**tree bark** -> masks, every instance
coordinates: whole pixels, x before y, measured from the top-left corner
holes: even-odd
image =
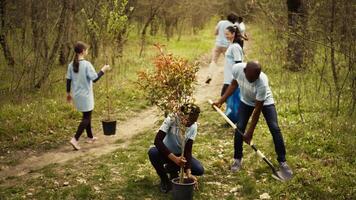
[[[7,38],[6,34],[7,30],[5,19],[6,13],[6,4],[7,4],[6,0],[0,0],[0,40],[0,44],[3,51],[4,58],[6,59],[7,63],[10,68],[13,68],[15,64],[15,60],[10,50],[10,48],[7,42]]]
[[[305,18],[305,9],[303,0],[287,0],[288,14],[288,28],[289,32],[296,33],[303,33],[305,28],[302,26],[306,27]],[[303,69],[304,68],[303,63],[304,56],[305,52],[304,49],[303,40],[300,40],[296,38],[293,38],[289,37],[288,39],[287,58],[288,62],[288,66],[286,67],[292,71],[299,71]]]
[[[48,78],[52,70],[55,60],[55,59],[58,55],[59,49],[62,44],[62,42],[64,34],[67,17],[69,6],[71,0],[64,0],[63,3],[63,7],[60,15],[60,19],[58,27],[58,32],[57,37],[54,43],[49,55],[46,60],[44,64],[45,64],[44,73],[35,85],[35,88],[41,88],[43,84]]]
[[[67,15],[68,19],[66,22],[64,33],[63,44],[61,45],[59,59],[60,64],[63,65],[67,64],[69,59],[71,56],[73,42],[72,39],[72,30],[74,19],[75,11],[74,7],[75,3],[75,0],[72,0],[68,2],[68,10],[69,8],[68,17]]]

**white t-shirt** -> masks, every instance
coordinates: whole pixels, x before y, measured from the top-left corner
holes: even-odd
[[[241,34],[244,35],[246,30],[246,28],[244,22],[242,22],[237,25],[239,26],[237,26]]]
[[[224,84],[230,84],[233,79],[232,70],[233,65],[238,61],[243,62],[244,53],[241,47],[238,43],[234,43],[230,44],[225,54],[224,76]]]
[[[250,106],[255,106],[256,99],[258,101],[264,101],[264,105],[269,105],[274,104],[274,101],[271,90],[268,84],[268,79],[266,75],[262,72],[257,80],[251,83],[247,80],[244,72],[244,68],[245,68],[247,63],[238,63],[233,66],[233,77],[238,83],[240,90],[240,97],[242,102]]]
[[[179,131],[179,118],[174,115],[169,115],[164,121],[160,128],[160,130],[166,133],[166,135],[163,141],[165,145],[172,153],[177,154],[181,154],[182,150],[181,147],[182,145],[180,140]],[[189,138],[190,139],[194,141],[197,134],[197,123],[195,122],[194,124],[189,127],[186,128],[185,137],[186,142]]]
[[[223,47],[228,47],[229,43],[229,42],[225,36],[225,31],[227,27],[232,26],[234,24],[227,20],[222,20],[220,21],[219,21],[216,27],[218,34],[216,37],[216,46]]]
[[[81,60],[80,62],[79,60],[79,70],[77,74],[73,70],[73,63],[69,63],[66,78],[72,80],[71,83],[73,98],[74,103],[77,109],[82,112],[86,112],[90,111],[94,109],[94,103],[93,84],[93,80],[97,79],[99,77],[98,76],[93,66],[90,62],[85,60]]]

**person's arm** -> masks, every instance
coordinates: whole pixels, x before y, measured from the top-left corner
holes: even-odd
[[[155,139],[154,144],[160,153],[167,157],[171,160],[176,164],[179,166],[184,166],[186,161],[184,157],[178,157],[173,154],[165,145],[163,142],[164,137],[165,139],[166,133],[161,130],[160,129],[156,135]]]
[[[72,65],[68,65],[68,67],[66,77],[66,88],[67,98],[66,96],[67,102],[71,102],[71,95],[70,93],[71,89],[72,73]]]
[[[235,46],[233,46],[232,51],[233,57],[235,64],[240,63],[241,63],[243,59],[243,55],[242,48]]]
[[[217,36],[219,32],[219,28],[220,22],[216,25],[215,29],[215,33],[214,31],[215,36]]]
[[[161,130],[160,129],[156,135],[154,142],[154,144],[160,153],[161,152],[164,156],[168,157],[169,154],[171,154],[171,151],[167,148],[163,142],[164,137],[165,139],[166,133]]]
[[[101,69],[97,74],[97,78],[93,80],[94,83],[98,81],[104,74],[104,73]]]
[[[213,105],[218,106],[216,107],[221,107],[221,106],[227,99],[227,98],[231,96],[238,87],[238,82],[234,79],[229,86],[224,94],[218,101],[213,103]]]
[[[245,133],[243,138],[246,143],[250,144],[251,140],[252,140],[253,134],[259,119],[259,117],[263,107],[263,101],[256,101],[254,110],[252,116],[251,122],[249,127],[246,133]]]
[[[242,36],[243,39],[247,41],[248,41],[248,37],[246,33],[245,32]]]
[[[87,69],[87,77],[94,82],[98,81],[101,77],[102,76],[103,76],[105,72],[111,69],[109,65],[104,65],[98,73],[97,74],[94,68],[91,64],[92,63],[89,63],[89,67]]]
[[[190,171],[191,167],[192,151],[193,141],[192,139],[188,139],[185,145],[184,156],[187,162],[186,161],[185,169],[187,172],[188,168]]]
[[[69,79],[66,79],[66,86],[67,98],[67,102],[70,102],[71,100],[71,93],[70,95],[71,87],[71,81],[73,80]]]

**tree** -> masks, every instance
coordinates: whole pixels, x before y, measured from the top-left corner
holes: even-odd
[[[306,18],[305,16],[306,12],[303,0],[287,0],[288,14],[288,28],[290,33],[296,33],[300,35],[305,35],[303,30],[306,30]],[[288,43],[287,54],[288,68],[293,71],[298,71],[304,68],[303,62],[304,54],[304,45],[303,40],[300,40],[294,37],[289,37]]]

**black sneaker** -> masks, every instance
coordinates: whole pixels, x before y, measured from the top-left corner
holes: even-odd
[[[212,78],[209,76],[208,76],[205,82],[207,84],[209,84],[211,82]]]
[[[161,178],[160,187],[160,191],[164,193],[168,193],[172,188],[171,182],[170,182],[168,178],[163,178],[162,180]]]

